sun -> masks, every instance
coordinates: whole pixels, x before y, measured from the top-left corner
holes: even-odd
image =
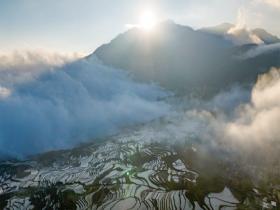
[[[153,30],[157,22],[157,18],[154,12],[150,10],[147,10],[143,12],[140,16],[139,24],[140,28],[141,28],[146,31],[150,31]]]

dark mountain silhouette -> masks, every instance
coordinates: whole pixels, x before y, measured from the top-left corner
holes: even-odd
[[[276,66],[280,66],[280,55],[279,50],[268,51],[259,55],[244,59],[243,55],[250,50],[255,50],[258,46],[253,44],[240,46],[234,45],[231,40],[226,39],[220,34],[225,30],[232,26],[229,24],[224,24],[211,30],[220,32],[218,33],[212,33],[207,30],[195,30],[187,26],[178,25],[171,21],[167,21],[157,25],[157,27],[153,32],[148,33],[138,28],[132,29],[118,36],[109,43],[103,45],[96,50],[93,55],[95,55],[106,64],[115,67],[124,69],[128,71],[138,80],[145,81],[152,81],[158,83],[162,86],[179,94],[187,94],[197,92],[201,95],[208,95],[230,86],[236,83],[248,84],[254,81],[259,73],[266,71],[271,67]],[[266,35],[264,32],[259,34]]]

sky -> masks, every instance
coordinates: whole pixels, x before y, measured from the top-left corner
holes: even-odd
[[[62,52],[78,52],[87,54],[93,51],[102,44],[108,42],[117,35],[127,30],[126,25],[131,24],[137,24],[143,11],[149,10],[156,14],[158,21],[171,19],[180,24],[187,25],[197,28],[215,25],[225,22],[235,23],[237,18],[237,14],[242,11],[245,23],[250,28],[261,27],[276,35],[280,36],[280,0],[101,0],[12,0],[0,0],[0,52],[11,51],[25,49],[43,49]]]

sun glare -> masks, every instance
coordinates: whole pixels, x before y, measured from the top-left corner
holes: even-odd
[[[146,31],[150,31],[153,30],[157,22],[156,14],[151,11],[147,10],[148,11],[144,11],[141,15],[140,17],[140,21],[139,23],[140,27]]]

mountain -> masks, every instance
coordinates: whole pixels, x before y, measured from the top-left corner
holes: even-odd
[[[280,39],[276,36],[269,33],[266,30],[259,28],[254,29],[250,30],[246,28],[237,28],[234,24],[228,23],[222,23],[222,24],[215,26],[210,27],[206,27],[199,29],[201,31],[206,33],[213,34],[220,36],[222,36],[227,39],[242,39],[242,36],[253,37],[255,37],[262,42],[266,44],[270,44],[279,43]],[[234,37],[230,31],[230,30],[236,28],[235,30],[239,32],[238,33],[234,33]],[[246,43],[249,44],[251,43]]]
[[[170,20],[157,25],[153,32],[148,33],[138,28],[134,28],[118,36],[109,43],[101,46],[90,56],[96,56],[105,64],[115,67],[127,70],[138,80],[158,83],[163,87],[178,94],[183,94],[198,93],[201,95],[211,95],[236,83],[248,84],[254,81],[259,73],[263,72],[274,66],[280,66],[280,54],[278,50],[267,51],[266,53],[245,59],[246,52],[256,50],[258,46],[253,44],[240,46],[236,45],[230,40],[218,34],[232,25],[226,24],[211,30],[218,33],[211,33],[205,30],[195,30],[190,27],[176,24]]]

